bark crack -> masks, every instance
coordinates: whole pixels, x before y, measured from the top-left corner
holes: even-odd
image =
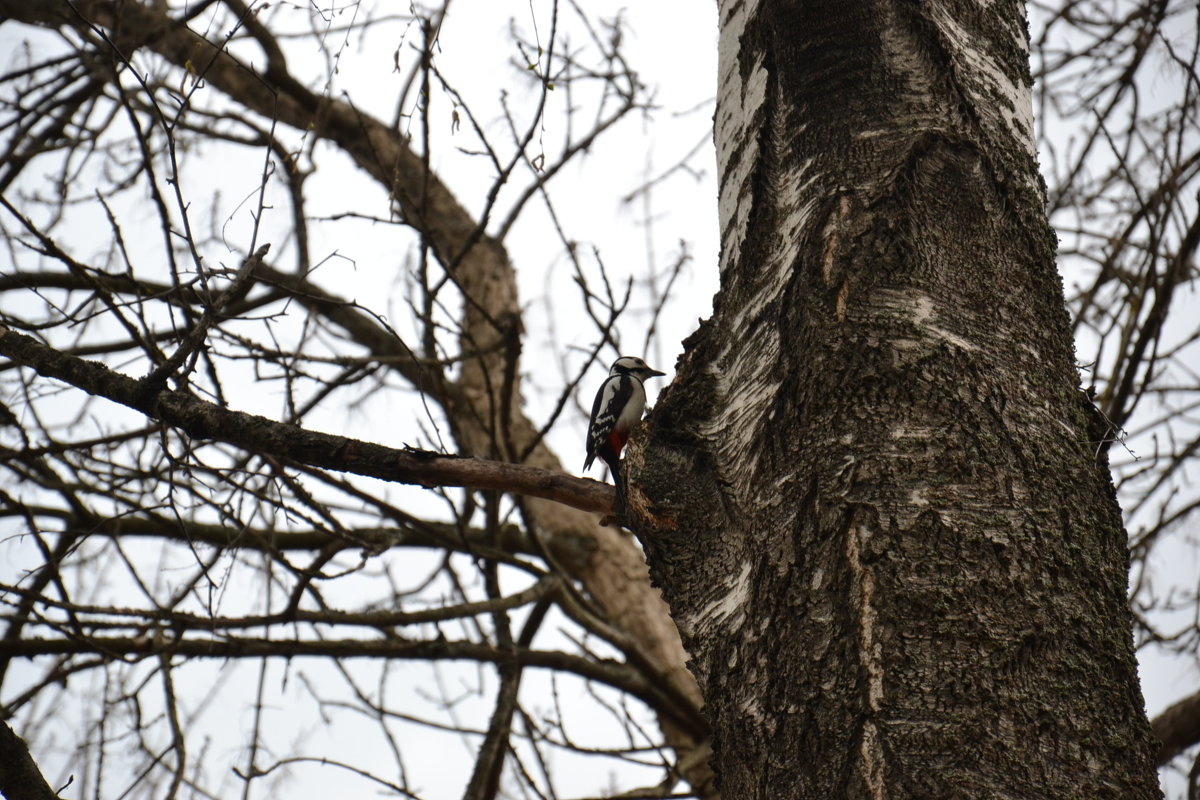
[[[846,555],[852,583],[851,602],[857,628],[858,659],[865,679],[865,691],[868,710],[863,722],[859,743],[860,773],[872,800],[884,800],[886,796],[884,777],[884,755],[873,716],[879,712],[884,691],[883,684],[884,673],[880,646],[876,640],[875,629],[877,615],[873,604],[876,586],[874,575],[861,560],[862,543],[871,536],[871,532],[856,510],[852,511],[849,523],[846,528]]]

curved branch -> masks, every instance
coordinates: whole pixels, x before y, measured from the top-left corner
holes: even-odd
[[[1151,724],[1153,732],[1160,744],[1155,766],[1161,767],[1188,748],[1200,741],[1200,691],[1176,703],[1165,710],[1154,719]]]
[[[267,119],[276,119],[298,130],[311,130],[337,144],[359,166],[390,191],[401,206],[406,220],[425,232],[438,255],[447,264],[459,260],[477,224],[437,175],[427,172],[419,155],[412,150],[402,133],[340,100],[324,97],[300,83],[279,59],[269,59],[263,74],[154,5],[98,0],[0,0],[0,17],[49,28],[67,26],[87,35],[99,27],[112,32],[126,59],[138,47],[146,47],[181,69],[197,71],[204,81]],[[495,245],[483,236],[483,250]]]

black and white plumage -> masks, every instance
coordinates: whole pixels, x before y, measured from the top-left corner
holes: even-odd
[[[585,471],[590,467],[597,455],[607,463],[614,477],[614,481],[619,481],[619,464],[621,452],[632,430],[640,421],[646,405],[646,397],[643,381],[648,378],[666,374],[650,368],[641,358],[622,356],[612,364],[608,377],[597,392],[593,406],[587,438],[587,455],[584,464]]]

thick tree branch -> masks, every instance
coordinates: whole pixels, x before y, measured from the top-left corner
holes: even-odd
[[[1195,693],[1169,707],[1151,722],[1153,732],[1160,745],[1156,761],[1157,766],[1162,767],[1185,750],[1200,741],[1200,693]]]
[[[0,793],[8,800],[54,800],[58,796],[47,783],[33,759],[25,742],[12,729],[6,722],[0,721]]]
[[[605,484],[544,469],[408,449],[401,450],[336,435],[320,433],[222,407],[182,392],[160,390],[114,371],[102,364],[66,355],[27,336],[0,326],[0,354],[51,378],[58,379],[87,392],[137,410],[181,430],[193,438],[225,442],[254,453],[288,459],[318,467],[408,484],[498,490],[546,499],[588,512],[609,513],[612,509],[613,489]]]

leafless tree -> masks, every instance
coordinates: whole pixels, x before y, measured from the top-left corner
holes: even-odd
[[[550,443],[580,441],[585,393],[615,353],[648,349],[687,265],[686,246],[632,286],[605,268],[605,248],[582,244],[569,217],[596,200],[572,185],[607,141],[659,118],[656,99],[625,55],[622,19],[600,20],[574,1],[547,3],[505,37],[512,67],[486,82],[489,107],[442,35],[467,8],[356,3],[335,7],[249,3],[0,0],[0,35],[13,44],[4,72],[0,206],[7,255],[0,269],[5,555],[0,675],[2,709],[55,784],[87,797],[271,796],[313,780],[413,797],[718,796],[709,764],[709,724],[668,609],[651,586],[640,548],[612,519],[612,490],[563,466]],[[1154,548],[1178,546],[1196,501],[1184,488],[1194,442],[1195,328],[1175,302],[1195,276],[1195,29],[1181,24],[1187,5],[1118,3],[1035,8],[1033,50],[1050,217],[1060,235],[1070,306],[1103,423],[1087,433],[1094,459],[1112,452],[1130,522],[1139,644],[1194,654],[1194,616],[1181,628],[1162,612],[1197,608],[1195,587],[1167,592],[1149,565]],[[649,449],[680,445],[679,400],[704,389],[693,369],[654,418]],[[684,141],[676,167],[648,175],[629,197],[648,199],[666,181],[700,168],[705,154]],[[1200,740],[1200,712],[1184,707],[1160,763]],[[528,307],[529,290],[565,274],[573,293],[551,292],[548,313]],[[664,479],[641,468],[633,497],[662,504]],[[660,580],[671,565],[670,534],[648,541]],[[375,79],[348,78],[356,52],[378,54]],[[626,510],[643,532],[663,524],[658,504]],[[845,87],[840,60],[813,80]],[[1029,659],[1055,655],[1037,635],[1028,640]],[[1148,110],[1142,95],[1159,79],[1159,99]],[[720,710],[741,697],[733,691],[707,704]],[[857,291],[827,298],[854,310]],[[859,209],[842,215],[848,242]]]
[[[1188,797],[1196,796],[1195,744],[1200,741],[1200,697],[1189,691],[1197,652],[1197,587],[1194,566],[1197,496],[1191,489],[1200,434],[1196,426],[1200,325],[1195,298],[1200,221],[1197,199],[1200,158],[1197,9],[1186,2],[1134,2],[1128,3],[1032,4],[1034,75],[1042,168],[1048,187],[1048,212],[1060,240],[1059,253],[1084,385],[1093,391],[1108,431],[1094,443],[1099,452],[1109,451],[1128,529],[1132,601],[1138,647],[1159,665],[1176,664],[1173,674],[1143,670],[1143,680],[1161,682],[1156,694],[1180,699],[1154,720],[1160,767],[1189,750],[1172,768],[1189,777]]]
[[[576,5],[547,5],[528,38],[514,25],[500,123],[477,116],[471,100],[442,70],[440,37],[447,6],[395,16],[384,7],[249,6],[233,0],[195,4],[13,3],[4,15],[46,29],[9,57],[4,167],[6,399],[5,504],[13,563],[26,568],[6,581],[5,706],[31,740],[58,753],[58,778],[73,775],[87,796],[257,793],[326,765],[404,795],[418,795],[433,777],[474,797],[495,796],[507,762],[509,791],[559,796],[552,760],[580,753],[637,765],[655,783],[706,782],[704,755],[678,763],[705,741],[698,699],[675,634],[628,535],[596,524],[612,504],[609,487],[565,475],[545,438],[563,417],[577,424],[576,395],[585,372],[614,354],[630,293],[560,226],[554,255],[574,273],[573,315],[591,319],[591,341],[539,375],[538,391],[554,392],[534,408],[523,403],[525,322],[506,240],[533,203],[554,223],[559,177],[613,127],[650,108],[650,95],[620,51],[621,21],[597,22]],[[347,51],[362,44],[394,50],[391,95],[350,94],[337,78]],[[479,186],[461,199],[431,167],[443,148],[473,165]],[[337,255],[370,229],[389,245],[385,262],[353,264]],[[350,741],[313,747],[294,736],[324,718]],[[562,709],[611,717],[604,737],[578,731]],[[356,302],[347,276],[370,269],[380,299]],[[413,763],[422,738],[442,739],[442,765]],[[638,308],[625,333],[652,328],[655,309]],[[367,443],[384,423],[399,448]],[[398,493],[379,479],[435,488]],[[683,256],[656,277],[664,293]],[[476,757],[448,755],[461,737]],[[214,706],[231,708],[234,719],[212,720]],[[460,711],[492,703],[481,718]],[[352,439],[315,431],[358,431]]]

